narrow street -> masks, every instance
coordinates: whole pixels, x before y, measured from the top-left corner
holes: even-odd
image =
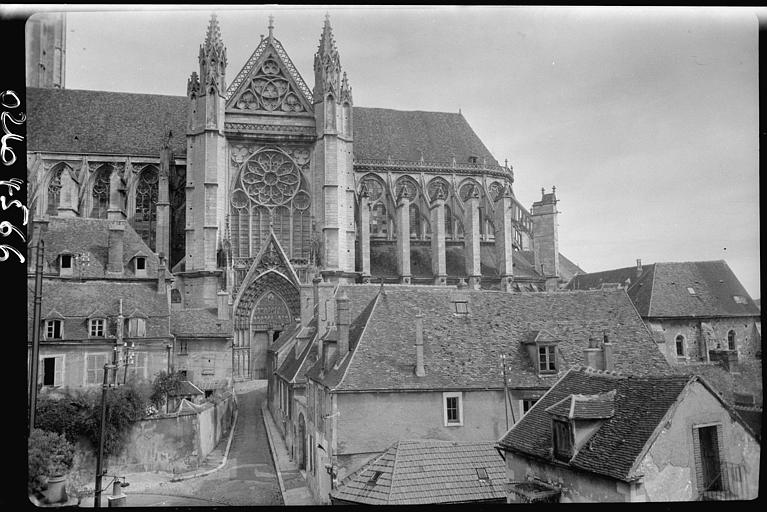
[[[261,411],[261,402],[266,399],[266,381],[256,381],[246,389],[238,391],[238,419],[227,462],[222,468],[208,475],[178,482],[163,482],[156,484],[144,478],[131,478],[131,486],[124,490],[128,496],[127,506],[139,506],[151,496],[155,506],[194,505],[191,501],[182,498],[206,500],[208,505],[226,505],[237,506],[260,505],[283,505],[278,482],[270,451]],[[157,495],[166,496],[173,499],[166,500],[158,499]]]

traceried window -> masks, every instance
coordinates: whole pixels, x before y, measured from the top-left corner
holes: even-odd
[[[551,373],[556,372],[556,346],[554,345],[539,346],[539,371],[542,373]]]
[[[447,205],[444,206],[445,224],[445,234],[449,236],[453,234],[453,222],[451,208]]]
[[[106,219],[109,205],[110,185],[110,179],[111,169],[105,165],[98,168],[92,191],[92,207],[89,217],[96,218]]]
[[[370,222],[370,236],[378,236],[385,237],[388,232],[388,221],[386,208],[382,203],[378,203],[371,209]]]
[[[47,203],[46,214],[53,216],[57,215],[59,203],[60,194],[62,186],[61,183],[61,177],[64,167],[62,166],[54,171],[47,188]]]
[[[156,242],[156,209],[158,200],[159,180],[159,172],[154,166],[148,166],[143,170],[139,176],[135,194],[135,209],[133,219],[133,226],[136,231],[142,238],[147,245],[154,250]]]

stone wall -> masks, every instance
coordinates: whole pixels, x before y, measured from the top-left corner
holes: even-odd
[[[736,334],[736,348],[739,358],[753,359],[760,349],[754,336],[754,327],[755,319],[751,317],[741,318],[691,319],[679,319],[649,320],[648,327],[653,331],[662,333],[665,343],[658,346],[671,365],[689,362],[706,361],[706,355],[703,347],[707,346],[709,350],[726,349],[728,332],[733,329]],[[685,356],[678,356],[676,352],[676,337],[681,334],[685,339]],[[710,331],[706,326],[710,326]]]

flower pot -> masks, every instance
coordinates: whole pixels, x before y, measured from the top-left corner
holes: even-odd
[[[66,482],[66,475],[55,475],[48,478],[47,483],[47,487],[43,492],[47,503],[65,503],[68,499],[65,486]]]

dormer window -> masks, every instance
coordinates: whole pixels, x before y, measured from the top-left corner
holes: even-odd
[[[468,162],[472,164],[474,164],[478,163],[478,157],[473,155],[468,157]]]
[[[539,373],[556,373],[556,345],[546,345],[544,346],[539,346],[538,350],[539,356]]]
[[[62,320],[56,319],[46,320],[46,339],[62,339]]]
[[[128,321],[128,337],[146,337],[146,320],[143,318],[129,318]]]
[[[469,314],[468,305],[468,301],[455,301],[454,304],[455,310],[455,314],[458,315],[467,315]]]
[[[60,254],[60,276],[67,276],[72,275],[73,271],[73,259],[72,254]]]
[[[553,454],[555,459],[567,462],[573,457],[573,439],[572,426],[570,422],[558,419],[552,419]]]
[[[690,287],[688,287],[687,290],[690,295],[696,295],[694,288]]]
[[[105,319],[101,318],[94,318],[89,320],[89,337],[105,337]]]
[[[138,277],[145,277],[147,269],[146,262],[146,256],[135,256],[135,275]]]

